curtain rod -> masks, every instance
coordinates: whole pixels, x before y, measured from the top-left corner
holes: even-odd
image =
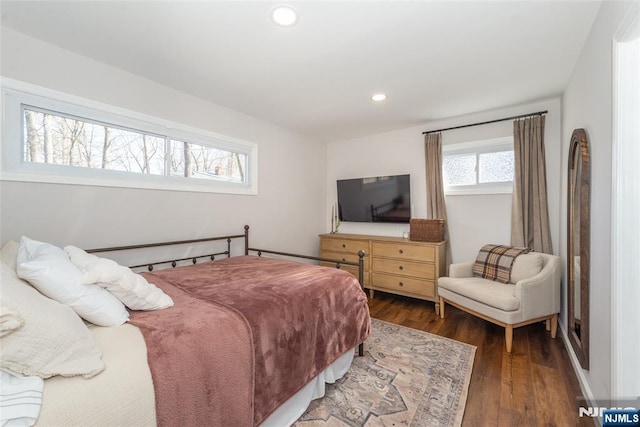
[[[537,116],[546,114],[549,111],[545,110],[537,112],[513,116],[505,118],[475,123],[446,128],[435,130],[422,132],[423,135],[433,133],[463,128],[494,123],[504,121],[517,119],[526,117]]]

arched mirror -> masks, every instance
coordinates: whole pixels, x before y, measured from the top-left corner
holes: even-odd
[[[568,229],[567,243],[568,313],[568,329],[570,342],[583,368],[589,370],[589,288],[590,220],[590,164],[588,140],[584,129],[575,129],[572,133],[569,152],[567,221]]]

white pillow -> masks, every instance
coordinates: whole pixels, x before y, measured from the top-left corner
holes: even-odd
[[[43,294],[63,304],[69,305],[76,313],[86,320],[100,326],[119,326],[128,320],[128,312],[120,301],[107,291],[97,286],[87,286],[82,283],[82,273],[71,262],[63,250],[52,245],[22,237],[18,251],[17,266],[18,277],[28,281]]]
[[[173,299],[153,284],[148,283],[144,277],[135,273],[129,268],[119,265],[115,261],[103,258],[90,254],[79,248],[67,245],[64,249],[69,256],[72,263],[84,273],[83,284],[95,284],[105,288],[114,295],[130,309],[135,310],[158,310],[173,306]]]
[[[538,274],[542,270],[543,262],[541,255],[537,253],[518,254],[513,263],[510,278],[510,282],[514,284],[521,280],[530,278]]]
[[[57,375],[68,376],[82,375],[90,378],[101,372],[105,367],[101,359],[102,351],[94,337],[77,314],[69,307],[46,297],[17,277],[14,272],[5,265],[0,262],[0,292],[2,296],[3,311],[19,316],[22,324],[8,333],[0,336],[0,369],[17,375],[36,376],[46,378]]]

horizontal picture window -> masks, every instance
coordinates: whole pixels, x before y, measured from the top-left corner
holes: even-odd
[[[79,105],[5,89],[4,94],[7,113],[5,117],[5,146],[2,179],[143,188],[247,194],[256,194],[256,178],[257,146],[217,135],[214,137],[181,129],[177,126],[168,127],[148,121],[142,121]]]

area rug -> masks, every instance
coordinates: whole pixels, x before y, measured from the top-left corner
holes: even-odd
[[[307,411],[294,425],[298,427],[321,426],[325,427],[398,426],[459,426],[462,421],[476,348],[471,345],[406,327],[372,319],[372,332],[365,344],[365,356],[355,357],[352,365],[346,375],[334,384],[327,385],[325,397],[312,402]]]

